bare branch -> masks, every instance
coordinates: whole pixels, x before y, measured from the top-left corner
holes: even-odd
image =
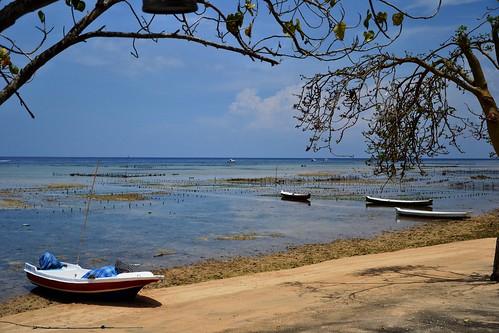
[[[479,34],[472,36],[459,30],[457,37],[441,45],[427,54],[398,56],[382,53],[364,56],[351,66],[306,78],[296,105],[298,127],[311,133],[307,149],[319,150],[340,142],[346,131],[362,119],[369,128],[363,132],[367,145],[367,151],[371,156],[368,163],[374,167],[375,173],[404,178],[407,169],[417,168],[422,172],[422,158],[446,154],[448,145],[461,152],[458,140],[467,130],[476,137],[484,137],[483,124],[487,123],[487,136],[497,153],[499,149],[499,114],[495,100],[490,92],[480,63],[473,50],[491,51],[494,45],[490,39]],[[479,124],[472,120],[477,115],[472,112],[470,118],[449,104],[447,93],[450,84],[454,84],[461,90],[475,96],[480,104],[482,111]]]
[[[0,32],[1,32],[13,25],[21,17],[29,13],[33,12],[49,5],[57,1],[58,0],[16,0],[3,7],[0,11]]]
[[[86,40],[99,37],[104,38],[123,38],[146,39],[171,39],[184,40],[200,44],[206,46],[208,46],[233,52],[248,56],[271,64],[272,65],[278,65],[279,62],[270,58],[261,55],[253,51],[235,47],[223,44],[219,44],[192,36],[188,35],[183,35],[174,33],[170,34],[164,33],[146,33],[124,32],[102,31],[95,31],[80,35],[76,40],[76,42],[80,42]]]

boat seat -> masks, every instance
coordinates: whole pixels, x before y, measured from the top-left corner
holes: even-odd
[[[118,274],[125,273],[134,272],[136,271],[133,265],[132,265],[125,263],[118,259],[117,261],[116,259],[115,266],[116,271]]]

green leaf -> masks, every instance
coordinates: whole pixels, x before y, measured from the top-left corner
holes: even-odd
[[[74,8],[78,11],[82,12],[84,11],[86,6],[84,1],[79,1],[76,7]]]
[[[244,32],[247,37],[251,38],[252,32],[252,24],[251,22],[247,28],[245,28]]]
[[[400,26],[403,22],[404,18],[404,14],[400,12],[392,15],[392,22],[394,26]]]
[[[371,11],[367,10],[366,17],[363,22],[364,27],[367,29],[369,28],[369,23],[372,17]]]
[[[296,28],[292,21],[293,20],[289,20],[291,21],[283,22],[283,33],[287,34],[291,36],[292,36],[295,34]]]
[[[296,32],[297,30],[300,34],[302,40],[306,39],[305,38],[305,35],[301,27],[301,25],[299,20],[297,17],[295,25]]]
[[[254,11],[253,11],[256,7],[256,5],[251,2],[253,1],[249,0],[246,0],[245,5],[245,7],[252,16],[254,15]]]
[[[227,30],[234,35],[238,35],[239,34],[239,30],[241,27],[243,23],[244,18],[244,14],[243,13],[238,11],[239,12],[233,13],[235,14],[230,14],[227,16],[226,25]]]
[[[375,36],[375,34],[373,30],[368,30],[370,31],[366,31],[363,33],[364,37],[364,41],[367,43],[373,40]]]
[[[9,65],[9,70],[13,75],[17,75],[19,72],[19,68],[11,63]]]
[[[333,31],[335,34],[337,39],[341,40],[345,39],[344,38],[346,27],[346,23],[343,21],[339,22],[341,23],[336,24],[334,28],[333,27]]]
[[[38,16],[41,23],[44,24],[45,22],[45,15],[43,11],[39,10],[38,12]]]
[[[467,26],[461,25],[460,25],[456,31],[456,35],[457,33],[458,35],[466,33],[467,29],[468,29]]]
[[[9,54],[7,53],[8,54],[4,54],[0,59],[0,67],[2,68],[6,68],[6,67],[11,65],[11,62]]]
[[[388,14],[385,12],[378,12],[376,15],[375,19],[377,23],[381,26],[386,25],[387,21]]]

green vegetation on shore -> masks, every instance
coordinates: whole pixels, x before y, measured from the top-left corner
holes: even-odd
[[[281,233],[259,233],[252,232],[248,233],[240,233],[236,234],[220,235],[215,237],[216,240],[228,240],[239,241],[250,240],[254,240],[258,238],[263,238],[268,237],[272,238],[285,237],[285,235]]]

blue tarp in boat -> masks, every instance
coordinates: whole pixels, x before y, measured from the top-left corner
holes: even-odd
[[[40,256],[39,261],[39,265],[40,269],[44,270],[55,269],[59,269],[63,267],[63,265],[52,253],[48,252],[45,252]]]
[[[115,266],[109,265],[111,266],[106,266],[96,269],[94,269],[88,272],[84,275],[83,274],[82,279],[89,279],[106,277],[110,277],[115,276],[118,274],[116,270]]]

